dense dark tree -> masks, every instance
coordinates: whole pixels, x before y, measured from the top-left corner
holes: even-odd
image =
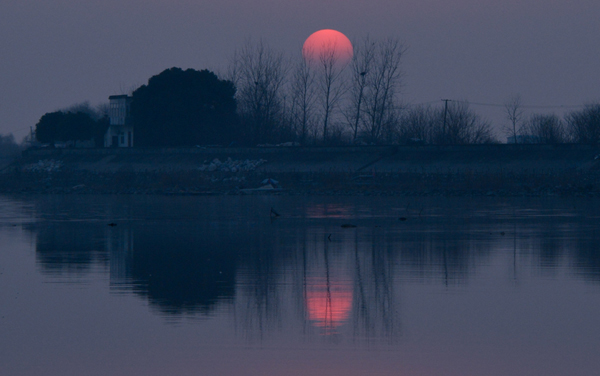
[[[193,146],[199,144],[227,144],[237,140],[237,128],[238,121],[236,113],[235,88],[232,82],[220,79],[213,73],[207,70],[198,71],[193,69],[183,70],[179,68],[171,68],[149,79],[148,83],[134,91],[131,110],[135,128],[137,145],[159,147]]]
[[[98,119],[95,123],[93,132],[93,136],[95,147],[104,147],[104,137],[108,129],[110,122],[109,117],[106,115]]]
[[[7,135],[0,135],[0,158],[15,157],[20,151],[20,146],[16,143],[13,134]]]
[[[52,144],[58,142],[79,141],[92,139],[96,130],[97,124],[89,114],[81,112],[67,112],[58,111],[47,113],[41,117],[39,121],[36,125],[36,138],[39,142]]]
[[[47,113],[42,116],[36,125],[35,133],[37,141],[44,143],[54,143],[57,139],[58,128],[64,114],[60,110],[55,112]]]
[[[76,113],[80,112],[88,115],[94,120],[99,120],[101,117],[109,115],[104,109],[109,105],[107,103],[99,105],[94,108],[87,100],[83,102],[74,104],[62,110],[62,112],[66,113],[70,112],[71,113]]]

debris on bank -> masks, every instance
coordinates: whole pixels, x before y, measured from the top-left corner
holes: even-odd
[[[274,186],[271,184],[267,184],[257,188],[252,188],[240,189],[239,191],[242,193],[253,193],[273,191],[280,191],[283,189]]]
[[[277,187],[279,185],[279,181],[276,180],[271,178],[266,178],[268,179],[264,179],[261,184],[266,185],[270,184],[271,185],[274,187]]]
[[[258,167],[268,161],[261,159],[255,160],[251,160],[247,159],[243,161],[237,160],[233,160],[229,157],[226,161],[222,162],[217,158],[208,163],[206,161],[197,169],[200,171],[205,171],[212,172],[216,171],[229,172],[245,172],[254,171]]]
[[[58,160],[51,159],[49,160],[39,160],[38,162],[25,167],[25,170],[32,172],[53,172],[60,171],[63,166],[62,161]]]

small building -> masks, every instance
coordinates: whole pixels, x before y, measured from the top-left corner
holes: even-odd
[[[110,124],[104,138],[104,147],[134,147],[133,138],[134,134],[130,108],[131,106],[132,97],[127,95],[114,95],[109,97],[109,114]]]

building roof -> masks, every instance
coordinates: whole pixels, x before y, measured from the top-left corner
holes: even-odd
[[[113,95],[109,96],[109,100],[116,99],[129,98],[129,96],[125,94],[126,95]]]

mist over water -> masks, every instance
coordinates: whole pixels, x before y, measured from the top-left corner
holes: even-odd
[[[600,306],[600,256],[597,249],[598,203],[590,199],[517,199],[329,197],[284,197],[274,196],[230,197],[80,196],[72,195],[0,200],[0,363],[8,375],[148,374],[267,375],[335,374],[554,375],[590,375],[600,364],[594,350],[600,346],[597,316]],[[269,216],[272,207],[282,216]]]

